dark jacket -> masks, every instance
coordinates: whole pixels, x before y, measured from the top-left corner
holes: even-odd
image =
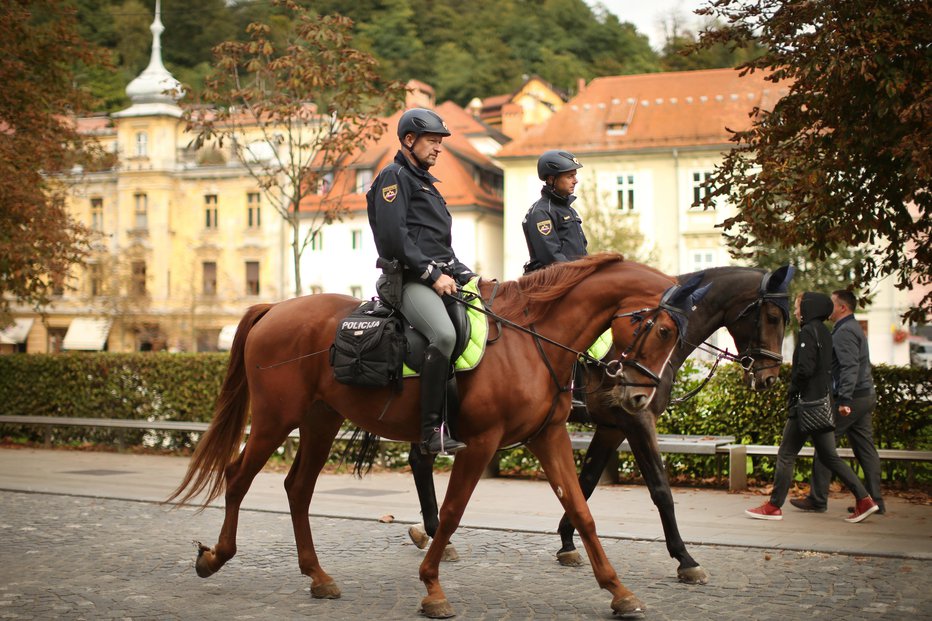
[[[802,320],[796,347],[793,354],[791,377],[788,392],[788,401],[791,405],[798,397],[806,401],[818,400],[830,392],[831,385],[831,371],[832,357],[831,334],[823,322],[831,315],[833,308],[832,299],[828,296],[820,293],[806,292],[803,296],[800,307]]]
[[[452,217],[441,194],[433,184],[440,182],[428,172],[412,165],[400,150],[392,162],[380,171],[367,193],[367,205],[368,217],[379,255],[390,260],[398,260],[404,265],[404,281],[417,281],[430,286],[444,273],[450,275],[461,285],[476,275],[457,259],[451,247]]]
[[[836,405],[850,407],[853,398],[867,396],[874,393],[874,386],[872,376],[868,344],[862,328],[852,315],[848,315],[837,322],[832,330],[833,356],[832,369],[833,389]]]
[[[525,266],[528,272],[554,263],[571,261],[587,255],[587,240],[583,231],[579,214],[570,206],[576,197],[572,195],[568,197],[561,197],[545,185],[541,192],[541,197],[528,211],[522,224],[531,261]]]

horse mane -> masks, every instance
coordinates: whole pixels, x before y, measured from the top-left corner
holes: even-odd
[[[499,293],[496,298],[495,311],[504,318],[523,325],[532,323],[544,315],[552,302],[561,298],[571,289],[588,277],[607,266],[616,264],[626,261],[622,255],[615,253],[598,253],[570,262],[556,263],[514,280],[501,283]],[[642,266],[648,270],[657,271],[647,266]]]

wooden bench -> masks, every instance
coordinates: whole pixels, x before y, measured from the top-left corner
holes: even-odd
[[[757,445],[727,444],[716,448],[719,453],[728,455],[729,463],[729,489],[733,491],[742,491],[747,489],[747,456],[776,456],[780,446],[770,445]],[[895,449],[878,449],[879,456],[882,461],[887,460],[909,462],[932,462],[932,451]],[[798,456],[810,458],[814,457],[814,450],[812,446],[803,446]],[[837,451],[840,457],[852,459],[854,455],[852,449],[839,447]],[[914,474],[909,464],[908,467],[907,482],[911,487],[914,483]]]

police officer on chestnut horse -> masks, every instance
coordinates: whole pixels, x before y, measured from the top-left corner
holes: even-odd
[[[455,294],[457,285],[463,285],[477,275],[457,259],[451,246],[452,217],[442,196],[435,186],[438,180],[429,173],[441,152],[442,139],[452,134],[441,117],[433,111],[419,108],[406,111],[399,120],[397,133],[402,146],[392,162],[382,169],[373,182],[367,195],[368,217],[380,258],[397,262],[401,270],[402,286],[399,309],[411,325],[428,339],[428,343],[420,376],[421,430],[420,450],[425,454],[454,453],[464,448],[465,444],[453,438],[443,412],[456,410],[447,406],[447,380],[451,373],[451,357],[456,341],[456,333],[443,296]]]

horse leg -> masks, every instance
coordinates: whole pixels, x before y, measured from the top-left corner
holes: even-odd
[[[586,453],[578,479],[584,497],[588,499],[594,491],[609,460],[625,438],[624,434],[620,429],[596,426],[594,434]],[[579,566],[583,565],[582,558],[574,544],[574,527],[568,515],[564,514],[559,524],[558,531],[562,545],[557,554],[557,558],[560,564],[566,566]]]
[[[275,450],[285,441],[290,430],[285,428],[271,430],[267,433],[258,433],[254,422],[253,432],[240,456],[228,465],[224,471],[225,487],[225,514],[218,541],[212,549],[198,542],[198,556],[195,566],[198,575],[203,578],[208,577],[220,569],[236,552],[236,538],[239,510],[243,499],[255,477]],[[253,420],[258,420],[254,409]]]
[[[420,549],[425,549],[429,544],[439,525],[439,516],[432,470],[435,460],[435,456],[421,454],[418,444],[412,444],[408,459],[417,490],[424,526],[423,530],[419,525],[412,525],[408,531],[409,536],[414,544]],[[459,556],[452,544],[447,544],[441,561],[448,562],[454,562],[459,560]]]
[[[649,423],[639,418],[637,424],[628,430],[627,437],[636,461],[648,487],[653,502],[659,511],[668,551],[671,557],[679,562],[677,573],[679,580],[688,584],[706,584],[709,578],[708,574],[689,554],[679,532],[675,516],[674,503],[668,478],[661,456],[654,424],[654,419],[651,415]]]
[[[617,574],[609,561],[597,535],[594,520],[585,501],[576,475],[570,439],[565,426],[549,426],[542,434],[527,445],[538,458],[556,495],[579,534],[583,542],[599,586],[610,591],[613,597],[611,607],[614,612],[620,614],[627,614],[644,611],[646,607],[629,589],[622,584]]]
[[[447,600],[439,580],[439,566],[450,539],[458,527],[466,506],[483,472],[497,449],[498,440],[483,442],[475,438],[470,440],[469,447],[457,453],[447,490],[440,512],[439,524],[419,570],[419,577],[426,587],[428,593],[421,603],[421,610],[428,618],[446,618],[456,615]]]
[[[309,505],[320,473],[328,458],[333,441],[340,428],[343,419],[333,410],[321,404],[316,410],[317,416],[312,420],[304,420],[300,426],[300,442],[298,452],[284,483],[289,502],[290,511],[298,554],[299,567],[302,573],[311,578],[311,597],[332,599],[339,598],[341,593],[334,580],[321,568],[314,546],[308,513]]]

